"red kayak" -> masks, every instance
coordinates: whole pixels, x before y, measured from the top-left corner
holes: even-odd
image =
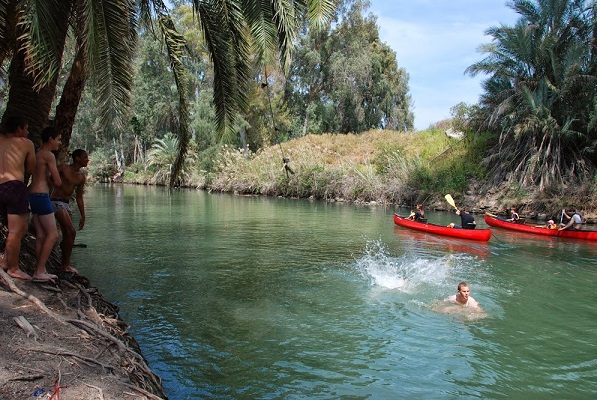
[[[496,216],[489,214],[485,214],[484,218],[486,223],[491,226],[522,232],[548,236],[589,240],[597,240],[597,231],[576,231],[566,230],[560,231],[556,229],[550,229],[522,223],[517,223],[503,220]]]
[[[467,229],[449,228],[445,226],[427,223],[413,221],[401,216],[394,214],[394,221],[396,225],[415,230],[439,235],[479,241],[488,241],[491,236],[491,229]]]

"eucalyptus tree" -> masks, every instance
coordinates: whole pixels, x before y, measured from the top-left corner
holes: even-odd
[[[542,190],[548,187],[589,177],[597,161],[597,129],[590,121],[595,118],[597,93],[597,6],[595,1],[569,0],[512,0],[507,5],[521,15],[515,25],[491,27],[487,32],[493,39],[492,43],[484,45],[479,49],[486,54],[485,58],[467,68],[466,72],[472,75],[483,73],[490,75],[484,82],[480,105],[485,127],[496,134],[496,143],[486,160],[493,172],[495,182],[510,178],[528,185],[536,185]]]
[[[334,23],[328,25],[326,30],[313,31],[305,28],[296,59],[288,79],[287,96],[293,111],[302,116],[302,129],[304,134],[307,130],[318,132],[358,132],[375,128],[382,128],[408,130],[413,128],[413,115],[411,109],[411,101],[408,91],[408,74],[398,66],[395,52],[390,49],[388,45],[380,41],[378,28],[375,15],[365,15],[368,9],[368,2],[359,0],[345,0],[340,2]]]
[[[175,181],[187,151],[189,140],[188,94],[186,90],[187,75],[184,66],[185,38],[177,31],[165,2],[158,0],[79,0],[0,0],[0,62],[11,56],[9,97],[5,115],[21,113],[29,117],[31,129],[38,134],[47,121],[55,93],[69,27],[78,44],[76,56],[61,99],[65,99],[64,108],[58,105],[55,118],[63,137],[68,142],[82,91],[88,76],[92,76],[99,84],[98,98],[103,112],[105,128],[122,129],[129,105],[132,77],[132,59],[139,22],[146,29],[154,29],[163,40],[178,93],[178,119],[179,156],[173,168],[171,184]],[[323,23],[333,10],[332,0],[299,0],[291,2],[244,0],[191,0],[193,7],[214,67],[214,99],[217,125],[220,131],[233,126],[237,111],[246,105],[246,88],[250,79],[251,44],[258,50],[279,47],[282,65],[288,65],[299,18],[305,14],[317,25]]]

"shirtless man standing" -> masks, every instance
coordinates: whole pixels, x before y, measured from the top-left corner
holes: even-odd
[[[84,188],[86,181],[86,176],[80,169],[87,166],[89,161],[87,151],[78,149],[72,152],[72,163],[67,165],[60,165],[58,168],[62,182],[62,186],[54,188],[50,197],[53,205],[56,218],[61,228],[63,238],[61,243],[62,257],[62,267],[65,272],[71,272],[78,275],[78,271],[71,265],[70,260],[75,239],[76,233],[72,218],[72,211],[69,202],[73,193],[76,193],[76,202],[80,213],[79,230],[83,229],[85,222],[85,210],[83,198]]]
[[[57,279],[56,275],[47,274],[46,263],[58,238],[58,232],[54,215],[54,210],[49,196],[50,186],[59,187],[62,183],[58,171],[55,157],[52,152],[59,149],[61,142],[61,136],[52,126],[44,129],[41,135],[42,145],[36,154],[36,166],[29,189],[29,202],[31,207],[32,219],[36,232],[36,249],[37,267],[33,280],[50,281]]]
[[[10,277],[28,280],[32,279],[29,275],[19,269],[18,263],[22,239],[27,231],[28,227],[29,206],[27,196],[27,188],[25,182],[25,176],[30,175],[34,172],[36,160],[34,146],[31,140],[27,139],[28,129],[28,124],[25,119],[18,117],[8,117],[5,124],[5,130],[0,136],[0,206],[3,222],[7,221],[8,231],[4,253],[4,258],[0,264]]]

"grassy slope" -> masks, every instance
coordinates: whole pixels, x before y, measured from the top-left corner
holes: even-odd
[[[436,193],[448,191],[464,192],[468,175],[483,175],[477,160],[467,155],[472,145],[447,138],[442,131],[404,132],[374,130],[357,135],[349,134],[310,135],[277,145],[262,149],[247,159],[237,150],[228,149],[217,164],[215,173],[211,174],[203,186],[207,189],[228,192],[232,192],[357,201],[375,201],[385,203],[410,203],[430,198]],[[287,177],[282,166],[282,156],[290,158],[290,166],[295,173]]]

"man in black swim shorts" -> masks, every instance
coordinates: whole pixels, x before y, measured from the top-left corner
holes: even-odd
[[[25,174],[31,175],[35,168],[35,152],[33,144],[27,137],[28,131],[28,124],[25,119],[18,117],[8,117],[5,124],[5,128],[0,136],[0,209],[3,222],[8,228],[8,234],[4,251],[4,258],[0,261],[0,265],[11,277],[26,280],[33,279],[29,275],[19,269],[19,257],[22,239],[27,231],[29,210],[28,193],[25,181]]]

